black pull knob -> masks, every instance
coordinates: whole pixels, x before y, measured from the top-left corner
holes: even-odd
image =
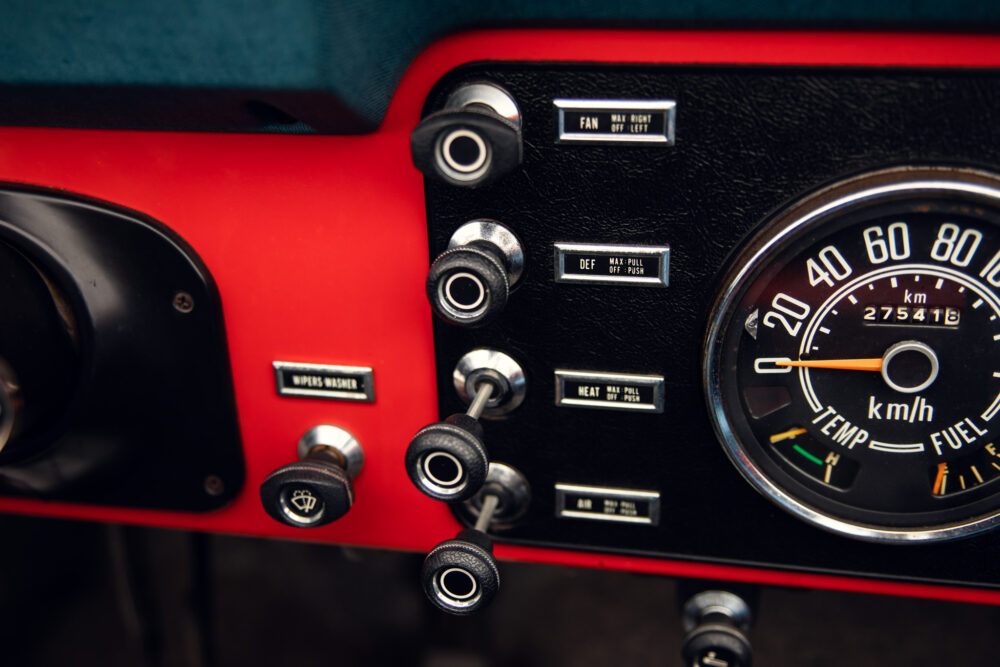
[[[443,109],[425,117],[414,130],[411,136],[411,152],[414,165],[427,176],[452,185],[467,187],[479,187],[493,182],[518,167],[522,159],[522,143],[519,112],[511,96],[498,87],[490,84],[472,84],[459,89],[452,94]]]
[[[510,287],[507,273],[500,258],[488,248],[465,246],[447,250],[436,258],[429,271],[426,286],[428,298],[435,312],[448,322],[461,326],[478,326],[493,318],[504,309],[509,295]]]
[[[260,488],[260,497],[264,509],[273,519],[290,526],[305,528],[321,526],[339,519],[349,511],[354,501],[352,479],[359,473],[363,463],[363,452],[357,440],[348,432],[337,427],[322,425],[309,430],[299,442],[299,453],[301,460],[278,468],[263,481]]]
[[[530,504],[531,492],[526,478],[515,468],[499,462],[492,462],[484,485],[477,495],[463,503],[454,505],[456,512],[465,520],[474,521],[474,528],[461,531],[454,539],[443,541],[430,551],[423,564],[421,582],[426,595],[433,604],[445,612],[460,615],[470,614],[488,605],[498,592],[500,585],[499,571],[492,553],[492,542],[487,532],[491,527],[501,530],[514,524],[526,514]]]
[[[483,430],[478,419],[495,390],[492,382],[485,380],[477,385],[475,395],[467,412],[452,415],[443,422],[437,422],[424,427],[411,440],[405,456],[405,464],[410,479],[419,490],[431,498],[444,501],[457,501],[469,499],[478,492],[486,479],[489,466],[489,458],[483,439]]]
[[[447,250],[436,258],[429,271],[426,284],[427,297],[436,314],[452,324],[470,327],[483,325],[503,310],[510,292],[523,273],[524,255],[520,242],[512,232],[501,224],[491,220],[473,220],[461,226],[452,236]]]
[[[688,632],[682,644],[682,654],[683,664],[693,667],[752,667],[752,648],[746,633],[749,628],[752,618],[749,606],[741,597],[728,591],[708,590],[695,595],[685,603],[683,613],[685,628]]]
[[[499,591],[500,585],[499,569],[492,554],[492,542],[486,532],[500,501],[496,495],[489,494],[484,497],[482,509],[475,528],[461,531],[454,539],[444,541],[433,548],[424,561],[421,574],[422,585],[429,600],[440,609],[451,614],[462,615],[470,614],[488,605]]]

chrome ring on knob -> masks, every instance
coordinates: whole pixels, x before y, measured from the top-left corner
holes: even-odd
[[[502,255],[512,289],[517,284],[523,274],[525,265],[525,255],[521,242],[515,234],[505,226],[493,220],[483,219],[476,219],[465,223],[456,230],[449,239],[448,249],[470,245],[485,244],[490,244],[499,250]]]
[[[298,443],[297,452],[300,460],[304,460],[313,448],[319,446],[329,447],[338,452],[344,459],[344,468],[348,475],[353,479],[357,477],[363,467],[365,458],[364,451],[357,439],[349,432],[341,428],[330,425],[319,425],[309,429],[300,439]]]
[[[526,392],[526,379],[523,368],[510,356],[498,350],[486,348],[478,348],[467,353],[460,358],[453,372],[453,383],[456,391],[463,401],[470,403],[475,392],[476,385],[483,381],[488,381],[495,385],[494,394],[482,414],[482,418],[495,418],[502,417],[514,410],[523,402]]]

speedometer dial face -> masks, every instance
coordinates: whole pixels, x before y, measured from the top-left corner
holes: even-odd
[[[982,172],[945,168],[884,170],[837,184],[801,201],[771,221],[736,259],[713,311],[706,341],[705,376],[714,426],[730,458],[755,487],[784,508],[824,528],[871,541],[910,541],[947,539],[985,530],[1000,520],[1000,179]]]

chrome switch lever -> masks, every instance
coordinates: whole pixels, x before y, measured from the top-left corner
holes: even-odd
[[[526,387],[523,369],[509,356],[498,350],[479,348],[466,353],[457,363],[453,377],[458,395],[469,402],[468,410],[422,428],[410,441],[405,458],[407,472],[416,487],[428,497],[452,503],[461,518],[474,526],[439,544],[430,551],[422,568],[421,582],[428,599],[441,610],[458,615],[469,614],[487,605],[500,588],[499,571],[492,553],[492,541],[487,533],[491,529],[504,529],[520,519],[527,511],[531,495],[528,482],[519,471],[503,463],[491,462],[484,441],[480,417],[502,417],[520,405],[524,398]]]
[[[530,490],[526,480],[516,469],[501,463],[490,463],[487,480],[478,494],[464,504],[463,509],[476,517],[474,528],[462,530],[454,538],[440,543],[430,550],[422,566],[421,582],[428,599],[441,610],[456,615],[470,614],[487,606],[500,590],[500,576],[496,561],[492,553],[492,540],[487,533],[492,528],[502,528],[523,516],[530,502]]]
[[[455,538],[436,545],[428,554],[422,567],[421,582],[428,599],[440,609],[451,614],[462,615],[470,614],[488,605],[499,590],[500,584],[499,570],[492,552],[492,541],[486,533],[499,503],[498,495],[489,494],[484,496],[482,509],[475,528],[460,531]]]
[[[468,500],[476,494],[486,480],[490,462],[480,418],[498,418],[506,415],[519,406],[524,399],[526,388],[524,373],[520,365],[507,354],[494,349],[478,348],[467,353],[457,362],[453,377],[458,395],[469,403],[468,411],[451,415],[443,421],[430,424],[419,430],[410,442],[405,455],[405,466],[410,479],[421,492],[434,499],[449,502]]]
[[[405,463],[410,479],[419,490],[431,498],[444,501],[457,501],[469,499],[480,490],[486,478],[489,465],[489,457],[483,438],[483,429],[479,418],[496,389],[494,382],[484,378],[476,385],[473,399],[466,413],[453,414],[442,422],[436,422],[424,427],[413,437],[406,451]]]

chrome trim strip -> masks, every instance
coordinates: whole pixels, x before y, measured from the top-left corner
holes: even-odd
[[[557,98],[552,101],[557,110],[558,122],[557,143],[589,143],[640,144],[659,144],[670,146],[675,145],[676,100],[625,100],[603,99],[579,99]],[[649,111],[662,113],[664,118],[664,134],[646,135],[607,133],[583,133],[566,131],[565,116],[566,111],[586,112],[590,110],[606,112],[617,111],[624,113],[635,111]]]
[[[634,523],[639,524],[652,525],[651,519],[644,517],[633,517],[602,514],[566,510],[562,510],[559,515],[560,518],[575,518],[590,519],[602,521],[610,521],[624,523]]]
[[[271,363],[274,371],[277,393],[282,396],[306,397],[364,402],[374,402],[375,398],[373,371],[372,367],[363,367],[275,361]],[[332,376],[358,379],[361,388],[356,391],[334,388],[289,386],[285,384],[283,372],[297,372],[317,376]]]
[[[577,243],[558,242],[554,244],[554,278],[557,283],[582,283],[616,285],[626,284],[659,287],[667,287],[669,282],[670,245],[651,246],[645,245]],[[658,259],[659,276],[595,275],[567,273],[566,268],[566,256],[573,253],[580,253],[606,257],[650,257]]]
[[[554,372],[556,384],[555,391],[555,405],[562,407],[576,407],[662,413],[664,408],[663,389],[664,377],[660,375],[610,373],[604,372],[557,369]],[[614,384],[652,388],[652,402],[630,403],[567,397],[565,391],[567,381],[574,381],[598,384]]]
[[[609,496],[631,498],[635,498],[645,500],[657,500],[661,497],[659,492],[637,490],[605,487],[600,487],[570,484],[557,483],[555,486],[556,490],[589,495],[598,494],[602,496]]]
[[[556,518],[573,518],[650,525],[658,525],[660,516],[660,492],[556,483],[555,487],[556,495]],[[566,498],[567,494],[579,495],[602,500],[606,498],[617,498],[649,503],[649,516],[625,516],[573,510],[566,508]]]

